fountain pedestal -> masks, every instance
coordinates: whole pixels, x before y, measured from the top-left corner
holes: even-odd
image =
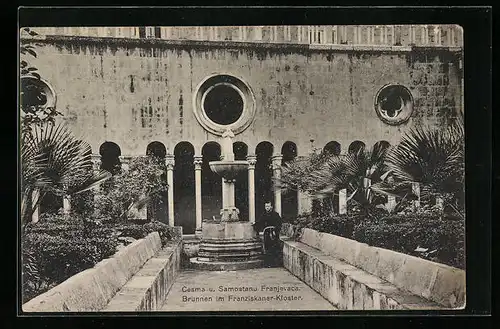
[[[238,173],[248,169],[248,161],[235,161],[232,149],[232,133],[229,129],[224,135],[223,152],[223,160],[210,162],[210,169],[223,177],[223,207],[220,212],[221,218],[215,221],[203,221],[202,226],[201,239],[198,256],[190,259],[190,263],[194,268],[204,270],[235,270],[257,268],[263,265],[262,242],[250,222],[239,218],[239,210],[235,207],[234,182]]]
[[[197,269],[212,270],[235,270],[257,268],[262,266],[262,244],[250,222],[226,222],[214,223],[204,222],[202,228],[202,239],[200,243],[198,255],[190,260],[192,265]]]

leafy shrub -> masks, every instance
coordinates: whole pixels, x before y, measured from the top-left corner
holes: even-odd
[[[118,224],[113,225],[112,227],[115,232],[117,232],[117,235],[121,237],[131,237],[135,239],[141,239],[153,232],[158,232],[160,236],[162,242],[162,246],[165,246],[168,241],[172,240],[173,236],[172,228],[166,224],[161,222],[154,221],[154,222],[141,223],[133,222],[126,222]]]
[[[94,231],[92,235],[85,236],[78,230],[68,230],[63,234],[59,231],[49,231],[43,232],[39,231],[26,232],[23,238],[23,254],[27,256],[23,261],[23,267],[26,275],[22,278],[25,285],[23,288],[25,294],[22,299],[25,301],[62,282],[72,276],[86,269],[90,268],[103,259],[110,257],[116,252],[116,248],[118,244],[117,238],[109,234],[109,230]],[[35,267],[36,271],[30,270]],[[34,271],[37,275],[33,275]]]
[[[362,222],[356,226],[352,237],[354,240],[378,247],[389,249],[412,255],[456,267],[461,268],[465,267],[464,249],[465,235],[464,221],[441,219],[435,216],[396,215],[383,218],[377,221],[370,221]],[[415,251],[419,247],[423,251]]]
[[[125,221],[118,223],[110,221],[99,221],[74,214],[69,215],[59,214],[43,214],[39,222],[27,224],[23,232],[22,241],[22,261],[23,303],[59,284],[75,274],[92,267],[100,261],[113,255],[120,243],[119,237],[131,237],[135,239],[140,239],[155,231],[159,232],[163,246],[174,237],[174,229],[163,223],[159,222]]]
[[[141,208],[145,206],[149,203],[161,203],[167,190],[167,185],[164,177],[165,169],[165,162],[158,158],[153,156],[133,158],[129,163],[129,169],[120,171],[110,179],[106,181],[98,191],[96,191],[94,201],[96,218],[105,218],[117,222],[129,219],[134,219],[131,210],[135,207]]]
[[[321,232],[325,232],[341,236],[348,237],[352,237],[355,227],[359,223],[364,220],[364,217],[359,215],[349,215],[330,215],[314,216],[300,217],[295,221],[295,225],[299,228],[310,228]]]
[[[368,219],[360,215],[332,215],[299,217],[294,223],[298,230],[302,228],[310,228],[318,231],[340,236],[378,247],[388,249],[456,267],[465,269],[465,252],[464,248],[465,236],[464,220],[453,220],[432,214],[420,213],[418,214],[400,214]]]

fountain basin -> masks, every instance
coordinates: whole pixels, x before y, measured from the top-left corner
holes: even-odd
[[[216,223],[204,222],[202,226],[202,232],[203,240],[221,239],[236,240],[244,240],[257,238],[257,233],[254,229],[251,223],[247,221],[241,221],[239,222],[224,222]]]
[[[254,268],[258,268],[263,265],[262,252],[262,243],[250,222],[228,222],[214,223],[204,222],[202,226],[202,236],[197,257],[190,258],[190,262],[193,267],[197,269],[210,270],[238,270]]]
[[[240,160],[230,161],[226,161],[213,161],[209,162],[210,168],[212,171],[216,173],[222,177],[226,179],[233,179],[241,172],[247,170],[248,166],[248,161]]]

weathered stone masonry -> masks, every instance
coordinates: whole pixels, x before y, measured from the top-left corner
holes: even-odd
[[[266,140],[280,147],[287,139],[297,144],[299,154],[308,154],[311,138],[319,148],[332,140],[339,141],[344,153],[352,140],[360,140],[369,146],[380,140],[397,142],[403,131],[417,123],[441,125],[461,107],[461,74],[459,53],[445,49],[416,49],[404,47],[375,50],[371,49],[312,49],[307,45],[257,45],[248,43],[150,40],[126,40],[102,38],[52,37],[48,36],[37,49],[39,56],[33,62],[57,93],[57,105],[67,123],[90,142],[95,153],[105,140],[116,142],[125,155],[143,155],[150,141],[161,141],[171,151],[179,141],[190,141],[198,154],[205,142],[219,139],[201,128],[193,114],[193,94],[197,85],[207,76],[217,73],[226,73],[240,78],[250,86],[255,97],[257,114],[250,128],[236,136],[235,140],[245,142],[252,151],[259,142]],[[410,89],[414,99],[414,109],[411,119],[405,124],[393,127],[384,123],[376,116],[373,99],[380,88],[388,83],[399,83]]]
[[[113,142],[119,147],[122,158],[144,155],[151,142],[159,142],[165,146],[169,168],[167,175],[170,186],[181,182],[174,182],[173,170],[183,165],[174,158],[174,150],[180,143],[193,145],[193,207],[177,196],[178,210],[174,210],[174,191],[169,188],[167,217],[170,224],[174,225],[174,216],[191,223],[189,230],[198,229],[208,209],[220,209],[216,199],[207,201],[202,194],[203,210],[200,204],[201,182],[204,178],[202,148],[210,142],[221,143],[221,137],[202,126],[195,114],[198,88],[210,76],[227,75],[240,80],[248,90],[244,103],[256,111],[247,128],[236,134],[234,141],[247,145],[247,159],[253,159],[261,142],[271,143],[270,168],[273,176],[279,176],[283,144],[291,142],[296,148],[296,155],[303,156],[311,152],[311,147],[322,148],[332,141],[339,144],[341,154],[346,153],[351,143],[359,141],[370,147],[381,140],[396,144],[404,132],[416,125],[442,126],[462,108],[462,48],[435,45],[428,47],[375,45],[278,43],[114,38],[110,37],[78,37],[49,35],[35,40],[38,56],[31,62],[56,93],[58,110],[64,114],[63,119],[78,137],[90,143],[96,156],[103,142]],[[410,118],[398,125],[385,123],[375,111],[378,93],[387,85],[400,85],[410,92],[408,100],[412,107]],[[261,183],[248,184],[248,217],[253,221],[257,215],[255,205],[264,201],[253,197]],[[297,208],[300,213],[309,208],[307,199],[299,194]],[[281,195],[279,189],[272,192],[277,210],[281,212]],[[248,179],[260,177],[260,167],[249,171]]]

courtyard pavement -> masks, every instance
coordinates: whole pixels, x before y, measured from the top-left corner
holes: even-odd
[[[163,306],[159,311],[171,311],[175,312],[186,311],[310,311],[336,310],[330,303],[304,283],[283,268],[265,268],[261,269],[244,270],[224,272],[212,271],[201,271],[187,270],[180,273],[170,291]]]

